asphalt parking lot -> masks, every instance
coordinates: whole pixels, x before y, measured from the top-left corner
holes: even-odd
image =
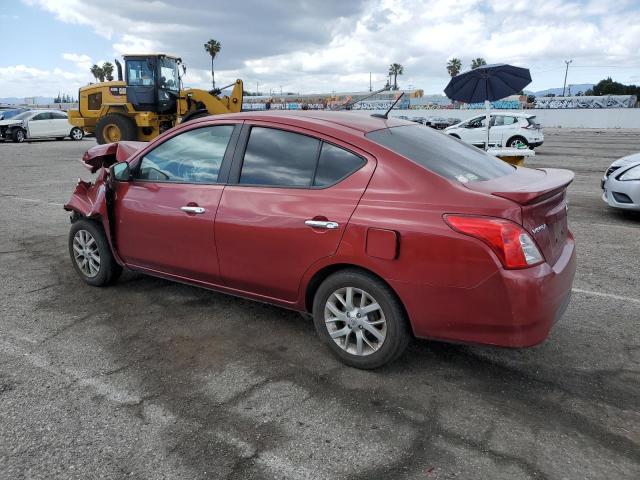
[[[0,479],[66,478],[215,479],[638,479],[640,474],[640,215],[620,215],[602,203],[599,181],[604,169],[616,158],[640,150],[640,131],[545,130],[546,141],[530,165],[569,168],[577,174],[569,192],[570,226],[577,239],[579,262],[571,305],[544,345],[521,351],[414,341],[403,358],[390,366],[371,372],[350,369],[337,362],[316,338],[312,324],[295,313],[262,304],[127,272],[115,286],[98,290],[82,283],[71,267],[67,250],[68,215],[62,208],[78,177],[91,178],[77,160],[95,140],[0,144]]]

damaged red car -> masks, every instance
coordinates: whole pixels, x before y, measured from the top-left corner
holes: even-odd
[[[80,181],[65,209],[73,213],[68,247],[74,268],[86,283],[100,287],[116,280],[124,268],[311,313],[320,337],[345,364],[360,368],[376,368],[400,356],[411,337],[515,347],[533,346],[543,341],[568,305],[576,264],[574,239],[567,225],[566,190],[574,175],[567,170],[516,168],[458,140],[412,122],[344,112],[247,113],[202,118],[178,126],[149,143],[123,142],[93,147],[83,157],[88,169],[99,174],[93,183]]]

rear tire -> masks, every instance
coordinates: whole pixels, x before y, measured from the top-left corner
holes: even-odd
[[[122,272],[122,268],[115,260],[102,226],[98,222],[83,218],[73,223],[70,230],[68,244],[70,257],[75,270],[84,282],[93,286],[104,286],[117,280]]]
[[[96,131],[95,133],[98,144],[113,143],[120,141],[135,140],[137,139],[136,125],[133,120],[123,115],[117,114],[109,114],[99,119],[96,125]]]
[[[511,148],[519,148],[520,145],[525,145],[527,148],[529,145],[528,141],[523,137],[521,136],[517,136],[510,138],[507,143],[507,146]]]
[[[74,141],[79,141],[83,139],[84,137],[84,131],[78,127],[74,127],[70,132],[69,137]]]
[[[26,132],[23,128],[18,128],[14,130],[12,134],[12,138],[14,143],[23,143],[26,139]]]
[[[319,336],[342,362],[350,366],[361,369],[372,369],[380,367],[398,358],[404,351],[410,339],[410,333],[406,316],[400,301],[388,285],[373,275],[360,270],[350,269],[337,272],[328,277],[320,286],[315,294],[313,308],[314,325]]]

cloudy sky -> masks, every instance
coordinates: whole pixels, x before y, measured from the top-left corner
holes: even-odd
[[[396,62],[403,64],[406,72],[399,80],[401,88],[423,88],[426,93],[441,93],[448,80],[445,64],[450,57],[461,57],[465,68],[475,56],[485,57],[489,63],[505,62],[528,67],[532,73],[531,91],[562,86],[565,59],[573,59],[568,84],[594,83],[608,75],[623,83],[640,83],[640,0],[535,0],[362,0],[237,0],[233,1],[183,0],[177,1],[109,0],[26,0],[1,3],[0,23],[4,47],[0,56],[0,97],[55,96],[59,92],[73,93],[92,79],[88,66],[128,53],[161,52],[182,56],[188,67],[186,85],[206,88],[210,83],[209,60],[202,43],[213,37],[223,44],[216,62],[216,80],[222,85],[242,77],[248,90],[273,91],[317,92],[367,90],[371,71],[375,88],[383,86],[389,63]]]

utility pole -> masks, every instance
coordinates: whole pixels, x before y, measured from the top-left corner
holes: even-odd
[[[259,83],[257,80],[256,85],[256,95],[259,96]]]
[[[565,60],[566,67],[564,80],[563,91],[562,95],[564,98],[565,94],[566,84],[568,71],[569,65],[570,64],[573,62],[573,59],[569,60]]]
[[[282,97],[283,92],[282,85],[280,85],[280,94]]]
[[[370,83],[369,90],[371,93],[372,89],[372,74],[370,71]]]

